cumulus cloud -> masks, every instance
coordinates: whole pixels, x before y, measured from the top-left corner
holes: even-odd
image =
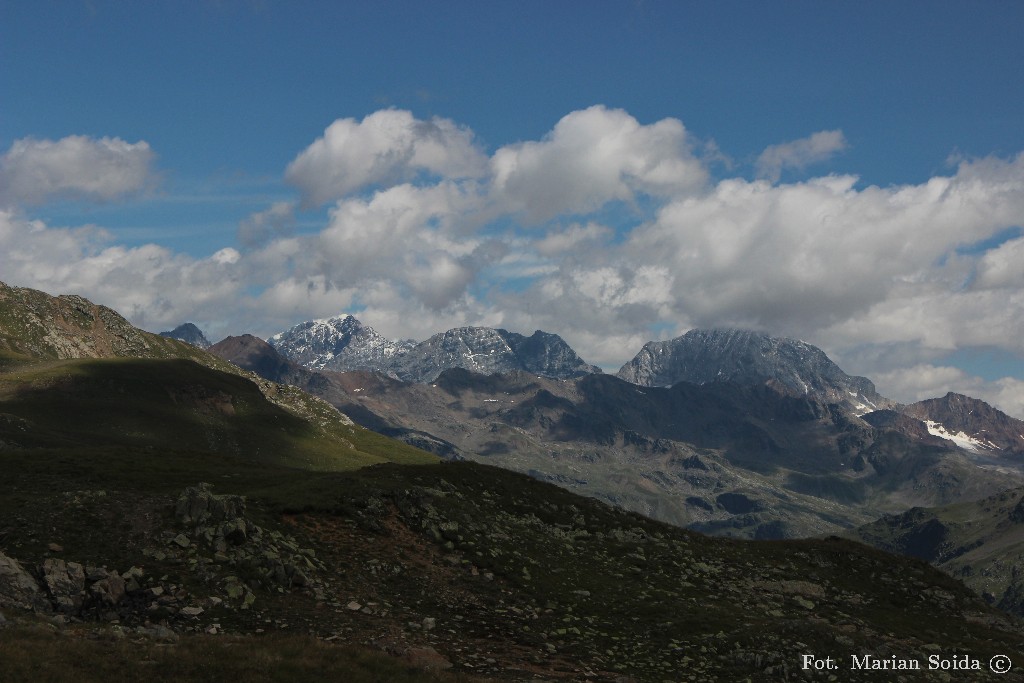
[[[205,259],[196,259],[153,244],[130,248],[110,243],[112,235],[96,227],[54,228],[36,220],[26,220],[10,210],[0,210],[0,270],[9,284],[38,288],[53,294],[77,293],[114,308],[140,326],[165,329],[198,315],[211,319],[230,309],[242,294],[238,252],[228,247]]]
[[[498,149],[491,158],[494,194],[505,210],[522,215],[529,223],[538,223],[561,214],[591,213],[612,200],[631,201],[637,193],[662,197],[690,193],[702,187],[708,178],[703,164],[692,154],[684,125],[676,119],[666,119],[644,126],[623,110],[595,106],[566,115],[543,140],[518,143]]]
[[[774,183],[778,181],[784,169],[803,169],[810,165],[827,160],[837,153],[847,149],[848,144],[841,130],[815,132],[809,137],[767,147],[759,156],[756,162],[757,177],[767,179]]]
[[[119,138],[91,138],[83,136],[70,136],[56,140],[18,139],[0,159],[0,205],[36,205],[51,199],[65,198],[107,201],[151,187],[156,181],[153,168],[155,156],[146,141],[129,143]]]
[[[345,197],[369,186],[387,186],[407,181],[424,172],[447,178],[475,177],[484,173],[487,159],[474,143],[472,131],[449,120],[436,117],[428,121],[417,119],[408,111],[389,109],[376,112],[359,121],[349,118],[336,120],[325,130],[323,135],[297,156],[286,169],[285,178],[300,190],[307,204],[318,205]]]
[[[295,202],[276,202],[269,208],[263,211],[255,212],[240,222],[237,235],[240,243],[249,248],[261,246],[273,238],[289,235],[295,227]]]

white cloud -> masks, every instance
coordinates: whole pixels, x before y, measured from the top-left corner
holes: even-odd
[[[241,221],[238,230],[238,239],[245,247],[256,247],[264,245],[273,238],[291,234],[295,224],[295,202],[276,202],[264,211],[256,212]]]
[[[107,201],[151,187],[156,181],[152,166],[155,156],[146,141],[130,143],[118,138],[103,137],[98,139],[81,136],[69,136],[56,141],[48,140],[18,139],[0,159],[0,205],[36,205],[51,199],[68,198]]]
[[[595,106],[566,115],[543,140],[508,145],[496,151],[491,160],[495,198],[505,210],[522,215],[529,223],[538,223],[561,214],[589,213],[612,201],[631,201],[637,193],[662,197],[689,193],[702,188],[707,178],[705,167],[691,153],[686,132],[681,122],[675,119],[666,119],[644,126],[623,110]]]
[[[416,119],[407,111],[389,109],[373,113],[359,122],[351,118],[335,120],[323,134],[289,164],[285,174],[287,180],[301,191],[307,204],[318,205],[345,197],[366,187],[376,185],[387,186],[413,179],[422,171],[446,178],[477,177],[485,171],[486,159],[474,144],[472,131],[449,120],[435,117],[429,121]]]
[[[837,153],[847,149],[848,144],[841,130],[819,131],[806,138],[767,147],[756,160],[757,177],[769,179],[772,183],[778,181],[784,169],[803,169],[812,164],[827,160]]]
[[[597,243],[605,241],[613,236],[614,232],[611,228],[592,222],[583,225],[575,224],[563,230],[551,230],[541,239],[537,240],[534,247],[540,254],[550,257],[564,254],[577,249],[588,243]]]

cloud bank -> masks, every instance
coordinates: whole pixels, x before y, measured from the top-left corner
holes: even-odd
[[[156,157],[146,142],[129,143],[118,138],[105,137],[97,139],[80,136],[69,136],[56,141],[29,139],[17,140],[0,159],[0,205],[36,205],[48,200],[64,198],[109,201],[144,190],[155,182],[153,164]]]
[[[462,324],[500,326],[527,333],[539,328],[561,334],[589,361],[614,369],[651,339],[673,337],[693,327],[735,326],[802,338],[825,348],[848,371],[874,376],[883,392],[904,401],[960,388],[1024,417],[1024,384],[1018,376],[988,382],[934,362],[947,351],[977,345],[1024,355],[1024,238],[1016,231],[1024,220],[1024,157],[963,159],[950,173],[895,187],[862,186],[857,176],[833,172],[779,183],[783,173],[826,164],[848,145],[841,131],[821,131],[801,140],[767,146],[744,178],[739,169],[715,178],[712,161],[695,151],[715,147],[693,137],[677,118],[643,124],[625,111],[598,106],[566,114],[542,139],[514,142],[488,152],[477,144],[472,129],[446,119],[423,120],[398,109],[335,121],[283,170],[300,197],[240,219],[238,242],[199,260],[154,244],[127,249],[101,228],[48,226],[26,215],[32,204],[68,193],[108,200],[139,189],[152,161],[148,145],[117,142],[112,159],[143,159],[141,175],[116,173],[127,161],[89,186],[69,151],[67,164],[18,161],[58,157],[28,153],[37,143],[19,140],[3,158],[8,208],[0,212],[0,270],[11,283],[85,295],[119,309],[139,324],[154,330],[196,319],[214,336],[249,332],[267,335],[302,320],[350,311],[388,336],[418,338]],[[317,230],[295,234],[296,212],[326,205],[326,218]],[[107,150],[105,142],[67,137],[67,149]],[[30,170],[46,167],[44,188],[31,191]]]

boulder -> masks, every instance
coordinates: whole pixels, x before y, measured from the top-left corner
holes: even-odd
[[[18,561],[0,552],[0,607],[5,607],[45,612],[51,609],[50,603],[34,578],[22,567]]]
[[[90,592],[98,598],[105,604],[109,606],[115,606],[126,596],[126,581],[115,573],[109,575],[105,578],[95,582],[90,587]]]
[[[197,487],[187,487],[179,497],[176,504],[176,516],[183,524],[200,525],[215,525],[241,517],[245,511],[245,498],[237,495],[216,495],[212,493],[212,486],[207,483],[200,483]]]
[[[85,587],[85,574],[84,567],[78,562],[66,562],[62,559],[50,558],[45,561],[42,567],[43,580],[61,612],[74,612],[80,608]]]

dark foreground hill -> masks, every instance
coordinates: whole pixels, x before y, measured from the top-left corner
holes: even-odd
[[[193,454],[94,450],[0,453],[5,478],[0,486],[0,536],[5,556],[16,559],[37,585],[35,617],[2,601],[4,629],[5,680],[31,680],[43,666],[77,681],[111,666],[107,657],[118,657],[124,680],[207,679],[208,664],[225,677],[244,672],[248,680],[338,679],[366,649],[390,654],[408,666],[513,680],[827,680],[827,676],[801,669],[802,654],[830,656],[842,664],[842,680],[879,680],[873,672],[848,670],[851,655],[898,656],[926,664],[932,654],[953,661],[978,661],[986,670],[957,672],[957,680],[989,680],[988,661],[999,653],[1024,663],[1024,641],[1016,625],[954,580],[919,560],[895,557],[846,540],[745,542],[705,537],[628,513],[514,473],[469,463],[416,466],[381,465],[348,473],[315,473]],[[263,644],[259,667],[237,660],[233,647],[251,652],[251,639]],[[914,680],[942,680],[941,671],[916,673]],[[196,479],[217,482],[213,487],[195,487]],[[130,648],[106,644],[121,638]]]

